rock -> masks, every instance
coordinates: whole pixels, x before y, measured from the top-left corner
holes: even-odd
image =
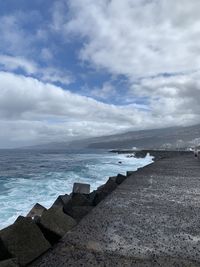
[[[73,193],[85,194],[89,194],[90,192],[90,184],[78,183],[74,183],[73,189]]]
[[[0,267],[19,267],[19,265],[18,265],[16,260],[14,259],[9,259],[7,260],[1,261],[0,263]]]
[[[51,244],[57,242],[59,238],[60,238],[68,231],[73,227],[76,225],[76,221],[68,215],[67,215],[63,212],[62,207],[51,207],[50,209],[44,212],[41,218],[39,225],[44,234],[47,239]]]
[[[8,259],[12,257],[10,253],[9,253],[2,240],[0,238],[0,261]]]
[[[36,216],[41,216],[42,214],[46,209],[45,207],[44,207],[38,203],[36,203],[30,211],[26,216],[26,217],[30,217],[34,218]]]
[[[64,195],[62,195],[58,196],[58,197],[55,201],[52,206],[53,207],[57,206],[58,207],[62,207],[67,204],[67,203],[70,199],[70,196],[66,194]]]
[[[72,207],[72,208],[68,210],[68,215],[69,215],[73,218],[78,222],[92,210],[94,208],[91,206],[76,206]]]
[[[109,179],[106,183],[106,184],[97,189],[94,199],[94,205],[96,205],[101,201],[117,187],[117,183],[111,179]]]
[[[29,218],[20,218],[18,221],[6,228],[0,231],[0,237],[5,245],[9,253],[16,257],[20,265],[24,266],[32,261],[49,249],[51,247],[48,241],[44,237],[38,226]]]

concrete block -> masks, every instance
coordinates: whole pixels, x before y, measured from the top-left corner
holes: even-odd
[[[73,189],[73,193],[88,194],[90,193],[90,184],[76,183],[74,183]]]
[[[0,261],[11,258],[11,254],[9,253],[2,240],[0,238]]]
[[[0,237],[5,245],[9,253],[16,257],[20,265],[24,266],[26,265],[38,257],[46,251],[51,247],[48,241],[44,237],[38,226],[29,218],[22,218],[16,222],[8,227],[0,231]]]
[[[66,194],[64,195],[62,195],[58,196],[58,197],[53,204],[52,207],[57,207],[55,206],[59,207],[62,207],[67,204],[67,203],[70,199],[70,196]]]
[[[0,267],[19,267],[19,265],[18,265],[16,260],[14,259],[9,259],[7,260],[1,261],[0,263]]]
[[[38,203],[36,203],[26,216],[27,217],[31,217],[33,218],[37,216],[41,216],[44,211],[47,210],[46,208]]]
[[[46,229],[48,231],[44,232],[45,237],[51,242],[53,242],[51,233],[54,234],[55,238],[57,236],[58,240],[60,238],[68,231],[76,225],[76,221],[71,217],[63,212],[62,207],[53,207],[48,210],[44,212],[41,218],[39,225],[43,227],[39,229],[43,230],[42,231]],[[48,235],[49,232],[49,237]]]

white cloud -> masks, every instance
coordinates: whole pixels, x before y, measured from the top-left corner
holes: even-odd
[[[56,20],[56,29],[66,36],[71,35],[81,36],[84,40],[84,44],[79,54],[80,59],[87,62],[97,69],[101,68],[108,71],[111,75],[124,75],[128,80],[130,86],[128,94],[122,86],[121,91],[122,98],[127,102],[128,98],[133,101],[132,107],[138,108],[143,106],[143,103],[138,105],[135,101],[141,97],[146,97],[147,104],[144,103],[144,110],[149,110],[149,113],[143,113],[144,125],[149,118],[153,127],[171,125],[184,125],[198,123],[200,122],[200,110],[199,106],[200,96],[199,70],[200,64],[199,50],[200,34],[200,18],[199,16],[200,4],[199,0],[193,0],[189,1],[185,0],[148,0],[127,0],[123,1],[119,0],[114,0],[110,1],[106,0],[98,1],[86,0],[69,0],[68,6],[70,15],[66,16],[67,9],[60,9],[60,18]],[[95,88],[93,94],[102,98],[106,95],[108,87],[100,89]],[[59,1],[64,3],[67,1]]]
[[[78,95],[51,84],[42,82],[38,80],[29,77],[21,76],[6,72],[0,72],[0,113],[1,141],[0,146],[5,145],[24,145],[30,143],[36,143],[56,141],[63,141],[91,136],[95,136],[108,134],[112,134],[131,129],[139,129],[156,128],[173,125],[190,124],[191,120],[196,123],[200,117],[200,109],[199,104],[200,98],[188,97],[186,89],[184,97],[178,100],[170,95],[166,97],[152,97],[150,104],[150,110],[142,109],[136,105],[118,106],[105,104],[88,97]],[[198,79],[198,74],[194,75],[187,81],[186,88],[196,76],[196,87],[192,87],[194,96],[199,92]],[[144,94],[147,86],[151,87],[151,78],[148,85],[148,80],[143,81],[145,85],[141,83],[140,88],[144,87]],[[175,85],[172,77],[164,83],[168,83],[170,88]],[[163,81],[162,79],[155,81],[157,84],[156,90],[159,91],[159,86]],[[173,87],[177,94],[179,94],[178,84],[177,87]],[[182,76],[180,82],[184,80]]]
[[[57,141],[62,139],[64,141],[74,137],[94,136],[112,133],[128,129],[133,126],[140,127],[142,121],[143,113],[139,112],[135,109],[127,107],[118,107],[113,105],[109,105],[96,101],[91,98],[77,95],[51,84],[45,83],[29,77],[21,76],[6,72],[0,72],[0,119],[1,135],[7,136],[7,140],[12,139],[12,142],[20,143],[24,136],[25,143],[28,140],[32,142],[33,140],[42,141],[52,140]]]
[[[16,70],[20,68],[24,70],[25,72],[29,74],[33,74],[37,72],[37,67],[35,63],[27,60],[25,58],[21,57],[16,57],[5,55],[0,55],[0,65],[3,69],[7,70],[11,70],[12,71]]]
[[[74,80],[72,76],[69,72],[60,70],[52,67],[44,68],[46,67],[41,67],[33,61],[22,57],[4,55],[0,55],[0,70],[11,71],[15,71],[21,69],[27,74],[31,76],[38,76],[42,81],[54,83],[59,82],[63,84],[70,84]]]
[[[200,2],[197,0],[178,0],[174,1],[170,0],[153,0],[149,1],[127,0],[123,1],[119,0],[108,1],[106,0],[98,1],[86,0],[88,1],[79,0],[71,1],[69,5],[72,19],[63,23],[59,26],[69,33],[78,34],[88,39],[87,40],[80,54],[81,59],[92,62],[95,66],[105,68],[112,73],[123,74],[132,78],[140,76],[148,76],[168,72],[180,72],[189,70],[199,68],[200,60],[198,56],[199,52],[200,30],[200,21],[199,16]]]
[[[96,97],[100,99],[104,99],[104,100],[108,98],[116,96],[116,90],[114,86],[110,83],[109,82],[105,82],[101,88],[95,88],[91,90],[91,96],[92,96]]]
[[[1,38],[0,45],[0,70],[15,71],[21,69],[27,74],[40,79],[47,82],[66,84],[72,83],[74,79],[69,71],[62,70],[58,68],[57,69],[51,65],[51,61],[54,55],[50,48],[45,47],[41,46],[40,41],[44,42],[45,39],[48,39],[49,27],[45,23],[41,23],[35,32],[28,30],[24,26],[25,22],[30,22],[35,19],[40,18],[39,12],[31,11],[27,14],[21,11],[17,11],[10,15],[0,16],[0,34]],[[43,66],[48,65],[48,67],[41,67],[41,60],[43,60]]]

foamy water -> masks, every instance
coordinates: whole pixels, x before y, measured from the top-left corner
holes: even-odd
[[[105,183],[109,176],[113,176],[119,173],[125,174],[127,170],[133,171],[148,164],[152,163],[152,157],[148,155],[145,159],[128,158],[124,155],[113,154],[109,153],[90,152],[74,153],[55,151],[0,151],[0,229],[5,227],[14,222],[15,219],[20,215],[26,215],[35,203],[38,202],[48,208],[53,204],[58,195],[72,192],[73,183],[76,182],[91,183],[91,190],[93,190],[104,183]],[[120,165],[119,161],[123,162]]]

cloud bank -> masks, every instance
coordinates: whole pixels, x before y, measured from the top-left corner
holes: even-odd
[[[162,0],[104,0],[100,1],[84,0],[60,0],[51,4],[49,11],[50,15],[48,22],[42,23],[42,19],[39,13],[30,11],[30,16],[19,13],[0,17],[0,31],[2,40],[0,46],[0,126],[2,130],[0,134],[1,146],[9,146],[56,141],[64,141],[77,138],[115,133],[122,131],[162,127],[200,123],[200,59],[199,55],[200,29],[200,20],[199,16],[200,4],[199,0]],[[87,95],[81,91],[81,86],[78,82],[74,91],[69,86],[73,81],[78,79],[78,72],[74,69],[64,70],[50,64],[54,58],[59,41],[66,44],[66,54],[68,54],[68,45],[76,47],[75,53],[77,64],[81,66],[86,78],[88,68],[96,73],[102,71],[108,74],[108,79],[87,88]],[[40,23],[33,32],[27,33],[22,23],[27,20],[29,16],[33,20],[37,19]],[[55,45],[48,48],[44,40],[49,40],[53,33],[55,38],[50,41]],[[126,83],[119,83],[122,76]],[[40,59],[49,64],[41,64]],[[40,42],[39,50],[35,43]],[[38,50],[40,61],[36,57]]]

